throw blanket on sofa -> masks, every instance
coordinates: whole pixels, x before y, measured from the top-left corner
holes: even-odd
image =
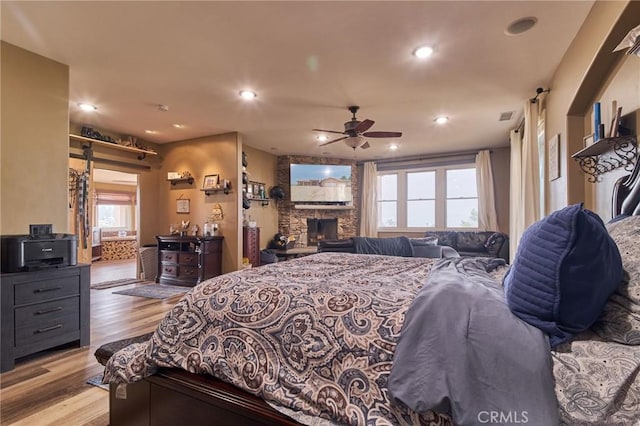
[[[386,238],[364,237],[353,237],[355,252],[361,254],[375,254],[393,256],[412,257],[414,253],[413,247],[408,237],[400,236],[401,237]]]
[[[394,399],[421,413],[432,409],[451,414],[455,424],[463,426],[486,423],[494,417],[500,420],[500,424],[528,423],[538,425],[558,425],[558,410],[555,396],[551,356],[547,339],[543,332],[521,320],[511,313],[504,300],[500,286],[487,272],[494,265],[505,262],[501,259],[454,258],[441,261],[433,269],[426,284],[414,301],[406,315],[400,340],[397,346],[389,382],[389,391]]]

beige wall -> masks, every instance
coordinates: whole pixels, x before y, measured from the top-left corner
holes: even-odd
[[[263,151],[244,145],[243,150],[247,155],[248,166],[246,167],[250,180],[265,183],[266,185],[267,197],[269,189],[276,185],[277,179],[277,157]],[[253,201],[250,208],[243,212],[244,216],[256,221],[260,230],[260,249],[266,248],[268,243],[278,231],[278,212],[275,200],[270,200],[269,205],[263,207],[259,201]]]
[[[221,204],[224,216],[223,222],[219,222],[221,233],[224,237],[222,273],[238,270],[242,261],[241,214],[239,210],[242,186],[239,178],[241,171],[241,142],[236,132],[221,135],[209,136],[159,146],[162,162],[158,178],[155,182],[158,202],[156,212],[144,212],[142,221],[151,213],[157,216],[155,233],[167,235],[171,224],[179,224],[184,220],[190,220],[190,226],[197,224],[202,234],[203,225],[209,218],[215,204]],[[218,174],[221,179],[230,179],[232,190],[228,195],[220,191],[207,196],[201,191],[204,175]],[[183,183],[172,186],[167,180],[167,173],[189,171],[195,179],[194,184]],[[177,198],[190,199],[190,214],[179,214],[175,211]]]
[[[52,223],[54,232],[68,232],[68,155],[69,151],[68,136],[69,119],[68,114],[69,70],[67,66],[4,42],[0,42],[1,67],[0,100],[2,107],[0,117],[1,137],[0,160],[1,170],[0,174],[1,206],[0,234],[23,234],[29,232],[29,224]]]
[[[637,18],[640,14],[640,2],[628,2],[620,1],[612,2],[598,1],[594,5],[585,22],[563,58],[554,75],[550,85],[551,91],[544,101],[546,108],[546,136],[560,134],[560,178],[547,183],[547,213],[571,204],[594,198],[585,193],[585,176],[571,155],[583,148],[583,137],[592,131],[587,128],[586,123],[590,120],[592,103],[600,99],[604,87],[613,70],[624,57],[621,53],[612,53],[613,48],[619,43],[629,30],[638,24]],[[604,211],[600,201],[595,202],[597,206],[590,201],[589,207],[597,209],[599,214],[606,219],[609,211]],[[604,104],[603,118],[605,123],[609,116],[605,109],[610,107],[610,101]],[[611,186],[607,176],[607,181],[596,185]],[[637,62],[637,57],[623,60],[630,62]],[[621,87],[628,83],[628,78],[625,82],[617,82]],[[632,108],[631,102],[624,108]],[[621,96],[615,89],[616,94],[610,96]],[[631,69],[629,76],[635,74]]]

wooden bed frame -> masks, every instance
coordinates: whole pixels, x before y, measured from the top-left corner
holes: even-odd
[[[201,425],[208,424],[238,426],[279,425],[291,426],[300,424],[269,406],[266,402],[233,386],[209,376],[198,375],[177,369],[165,369],[154,375],[126,387],[126,399],[116,398],[117,390],[113,384],[110,389],[110,426],[157,426],[182,424]],[[631,174],[620,179],[616,182],[613,192],[612,212],[614,217],[620,214],[633,215],[640,215],[640,161],[637,161]]]

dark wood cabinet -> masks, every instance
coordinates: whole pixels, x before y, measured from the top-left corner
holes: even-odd
[[[222,236],[216,236],[202,237],[169,235],[171,236],[156,236],[158,243],[158,275],[155,281],[162,284],[185,286],[193,287],[204,280],[222,274]]]
[[[0,276],[2,282],[1,303],[1,349],[0,372],[4,372],[15,368],[15,359],[64,344],[77,341],[81,347],[90,345],[90,265],[81,264],[62,268],[53,268],[29,272],[7,273]]]
[[[254,267],[260,266],[260,229],[256,227],[243,227],[243,257],[249,258],[249,263]]]

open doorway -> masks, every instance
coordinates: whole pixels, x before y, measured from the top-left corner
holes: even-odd
[[[93,170],[93,181],[94,207],[92,217],[92,257],[91,282],[96,283],[124,279],[137,279],[139,236],[139,205],[138,201],[139,183],[137,174],[104,169],[100,169],[96,164]]]

